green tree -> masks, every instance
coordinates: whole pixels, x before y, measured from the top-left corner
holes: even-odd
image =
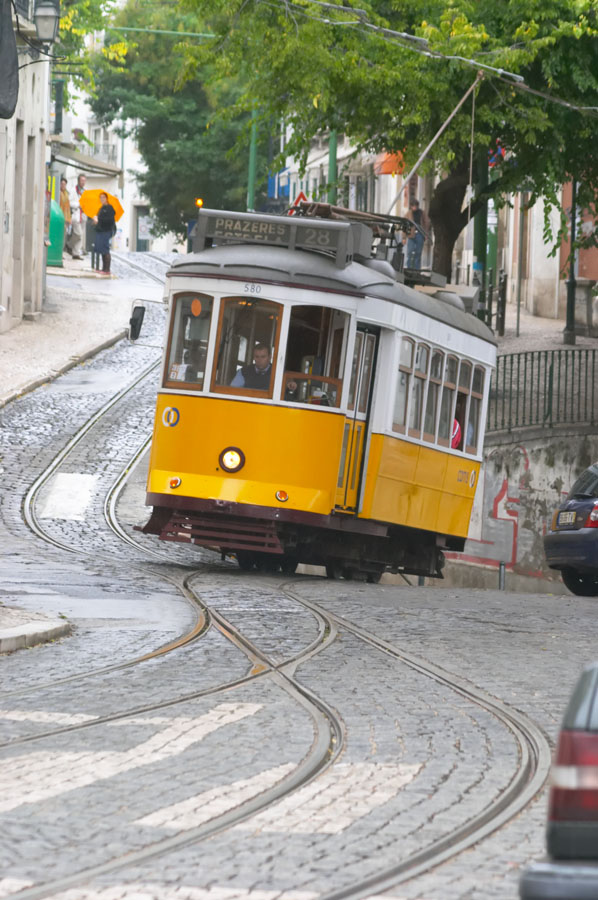
[[[434,269],[449,275],[453,246],[469,215],[464,206],[472,158],[474,188],[478,181],[477,166],[499,138],[507,155],[488,186],[473,193],[471,215],[492,195],[498,204],[520,188],[545,198],[547,211],[557,204],[560,186],[573,175],[580,182],[581,202],[592,210],[598,170],[598,109],[582,111],[573,107],[598,107],[598,0],[511,0],[507,3],[490,0],[440,0],[365,0],[354,12],[351,6],[302,0],[187,0],[190,8],[199,9],[218,39],[188,52],[188,70],[209,61],[220,78],[243,64],[249,76],[239,105],[255,100],[265,116],[283,119],[294,129],[290,150],[305,160],[313,135],[331,128],[348,135],[359,149],[402,151],[409,170],[475,79],[478,65],[484,75],[476,87],[473,149],[471,145],[472,101],[466,102],[434,146],[421,169],[439,176],[429,211],[435,234]],[[565,99],[569,105],[552,102],[547,95]],[[523,84],[500,71],[522,75]]]
[[[106,124],[118,122],[121,133],[133,134],[146,169],[135,173],[139,187],[151,205],[156,234],[173,231],[185,236],[188,221],[196,217],[195,197],[201,197],[207,207],[244,209],[246,201],[250,114],[240,104],[241,89],[238,79],[232,77],[216,79],[208,63],[189,74],[185,54],[199,39],[183,34],[206,31],[196,14],[178,12],[171,6],[156,6],[149,2],[131,2],[115,18],[108,31],[104,51],[96,55],[93,65],[96,90],[90,104],[99,121]],[[119,31],[119,27],[147,29],[139,32]],[[214,115],[219,108],[231,110],[231,115]]]

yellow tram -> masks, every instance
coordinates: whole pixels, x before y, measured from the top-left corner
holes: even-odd
[[[456,299],[451,302],[407,286],[397,264],[399,219],[358,221],[332,217],[330,206],[315,206],[319,216],[281,216],[202,209],[194,234],[193,253],[176,261],[167,275],[169,326],[153,433],[146,501],[154,510],[144,530],[166,540],[198,544],[236,557],[240,566],[292,572],[300,562],[325,566],[329,577],[359,577],[376,582],[384,570],[441,577],[444,550],[463,550],[480,469],[491,372],[495,364],[496,345],[491,331]]]

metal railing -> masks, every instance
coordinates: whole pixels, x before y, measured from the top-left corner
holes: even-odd
[[[457,284],[461,283],[479,285],[480,291],[477,316],[500,335],[504,336],[507,284],[507,275],[502,268],[497,274],[491,268],[484,272],[482,285],[477,279],[475,271],[472,279],[471,265],[463,266],[457,263],[454,274],[454,282]],[[495,274],[499,275],[495,282]]]
[[[488,432],[535,426],[546,427],[563,424],[595,425],[598,421],[598,350],[590,349],[532,351],[501,355],[497,359],[497,368],[492,380],[487,427]]]

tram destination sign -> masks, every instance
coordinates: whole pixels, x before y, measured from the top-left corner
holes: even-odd
[[[335,220],[296,218],[254,213],[243,213],[205,209],[201,209],[194,234],[193,249],[198,252],[208,246],[229,243],[261,244],[297,249],[316,250],[333,256],[337,266],[344,267],[350,263],[355,255],[370,257],[372,231],[363,225]]]

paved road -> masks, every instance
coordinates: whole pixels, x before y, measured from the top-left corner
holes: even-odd
[[[142,440],[151,418],[151,390],[142,388],[135,403],[128,400],[80,446],[60,473],[68,481],[47,483],[35,501],[41,527],[58,542],[71,544],[71,552],[45,543],[23,523],[22,506],[29,487],[58,450],[120,385],[138,375],[150,359],[151,351],[120,344],[50,385],[9,404],[3,411],[3,464],[12,474],[12,490],[3,494],[1,506],[3,601],[71,620],[73,636],[0,659],[0,895],[100,900],[310,899],[346,889],[454,828],[493,799],[509,780],[518,757],[513,735],[488,712],[380,650],[364,644],[347,628],[335,632],[282,589],[280,579],[246,575],[211,556],[143,539],[163,560],[120,543],[99,515],[106,491]],[[553,740],[565,700],[582,663],[594,657],[598,627],[594,601],[573,597],[345,583],[301,576],[291,581],[297,595],[355,623],[410,653],[458,675],[534,719]],[[516,897],[519,868],[543,852],[544,797],[502,829],[455,859],[385,893],[396,900],[509,900]],[[231,827],[206,835],[206,824],[251,800],[258,802],[291,775],[325,738],[325,725],[284,676],[263,672],[251,655],[213,624],[197,640],[141,663],[125,665],[195,627],[198,609],[180,591],[181,580],[195,569],[198,598],[275,665],[298,658],[287,674],[342,722],[342,736],[330,742],[331,766],[307,785]],[[143,486],[139,468],[119,504],[121,520],[129,533],[141,514]],[[93,477],[92,488],[76,515],[58,509],[65,484],[91,484],[72,477]]]

